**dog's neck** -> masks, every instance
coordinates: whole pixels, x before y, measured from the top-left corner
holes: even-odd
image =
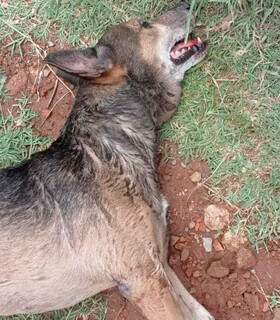
[[[157,173],[155,167],[155,160],[158,143],[158,129],[163,120],[166,113],[169,118],[176,108],[174,94],[170,95],[161,83],[154,83],[150,81],[140,82],[129,78],[124,84],[110,86],[82,86],[78,92],[73,110],[65,126],[59,139],[64,145],[69,143],[71,149],[78,144],[88,154],[93,162],[98,162],[104,167],[104,171],[109,170],[119,170],[119,174],[128,179],[131,186],[141,186],[143,197],[155,208],[160,211],[160,199]]]

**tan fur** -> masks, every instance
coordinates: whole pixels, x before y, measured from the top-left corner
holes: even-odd
[[[166,217],[167,203],[160,191],[155,164],[155,157],[157,138],[156,131],[161,123],[169,119],[176,109],[181,93],[180,82],[186,70],[198,61],[187,62],[182,69],[170,62],[168,47],[174,33],[170,26],[171,21],[183,34],[187,8],[183,5],[162,16],[146,29],[136,20],[117,26],[103,36],[95,50],[72,52],[67,51],[59,55],[50,55],[47,62],[68,73],[69,78],[82,77],[73,110],[59,138],[49,149],[34,157],[20,167],[0,171],[0,184],[5,191],[0,190],[0,315],[6,316],[21,313],[39,313],[68,307],[105,289],[117,286],[124,297],[139,307],[148,320],[214,320],[211,316],[185,289],[167,263],[168,238]],[[130,42],[128,47],[127,36]]]

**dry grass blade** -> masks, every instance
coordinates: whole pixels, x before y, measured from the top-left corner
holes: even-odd
[[[195,0],[192,0],[190,8],[187,15],[188,15],[186,26],[185,35],[185,42],[189,41],[188,40],[188,39],[190,32],[190,28],[192,17],[192,15],[195,3]]]

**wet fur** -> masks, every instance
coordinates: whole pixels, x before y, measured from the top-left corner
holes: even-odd
[[[100,46],[109,46],[112,52],[116,46],[121,54],[112,64],[98,65],[96,72],[105,67],[100,76],[92,78],[82,77],[63,71],[64,76],[73,80],[78,86],[74,107],[58,139],[46,150],[36,154],[16,167],[0,170],[0,267],[0,315],[32,312],[36,313],[68,307],[107,288],[118,286],[122,294],[139,307],[148,319],[184,320],[191,319],[211,319],[205,316],[198,318],[194,307],[189,307],[180,297],[184,296],[183,289],[173,285],[174,279],[166,261],[168,238],[166,230],[166,202],[160,191],[155,161],[158,142],[158,130],[161,123],[169,119],[175,110],[181,94],[180,82],[170,80],[159,72],[160,68],[139,57],[129,58],[139,44],[139,38],[131,31],[134,27],[121,26],[100,40]],[[117,33],[129,41],[132,53],[114,43]],[[86,57],[97,59],[99,53],[89,52]],[[102,49],[103,61],[108,53]]]

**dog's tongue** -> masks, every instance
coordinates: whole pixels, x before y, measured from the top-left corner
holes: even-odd
[[[200,37],[196,39],[192,39],[187,41],[182,41],[174,45],[174,46],[172,49],[170,55],[171,53],[172,58],[177,59],[189,50],[194,46],[197,45],[198,47],[201,43]]]

